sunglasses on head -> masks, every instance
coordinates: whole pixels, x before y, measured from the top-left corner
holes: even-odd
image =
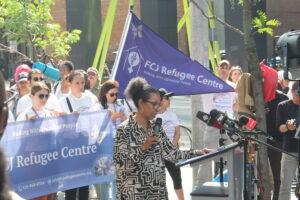
[[[32,80],[37,81],[44,81],[44,78],[40,77],[42,78],[34,77],[33,76]]]
[[[49,94],[40,94],[38,95],[39,99],[43,100],[41,99],[48,99],[49,98]]]
[[[109,94],[111,98],[112,97],[116,96],[117,98],[118,94],[119,93],[111,93]]]

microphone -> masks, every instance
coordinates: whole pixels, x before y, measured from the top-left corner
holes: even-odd
[[[215,109],[214,109],[210,111],[211,121],[212,123],[216,123],[218,124],[224,129],[230,132],[240,132],[240,127],[239,123],[235,120],[231,119],[224,113]]]
[[[241,115],[239,118],[239,123],[241,126],[245,126],[247,129],[251,130],[255,129],[255,128],[257,124],[257,122],[255,120],[244,115]]]
[[[261,130],[257,128],[256,129],[257,122],[253,119],[244,115],[241,115],[239,118],[239,122],[240,126],[245,126],[248,131],[249,129],[249,133],[255,134],[262,135],[266,137],[270,140],[273,140],[274,138],[268,134]]]
[[[159,133],[159,129],[161,128],[162,124],[162,118],[156,118],[156,120],[154,124],[154,128],[152,129],[154,129],[154,133],[157,134]]]
[[[215,121],[213,121],[211,115],[201,111],[198,111],[196,117],[205,123],[209,126],[210,126],[214,127],[218,129],[222,129],[222,128],[221,124],[220,124]]]

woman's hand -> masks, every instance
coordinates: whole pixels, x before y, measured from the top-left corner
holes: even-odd
[[[116,121],[116,119],[121,118],[124,116],[124,113],[120,112],[111,112],[111,117],[112,121]]]
[[[151,146],[157,143],[157,138],[154,136],[149,136],[141,146],[141,151],[144,152],[148,150]]]
[[[196,152],[193,152],[197,155],[204,155],[208,153],[210,153],[216,150],[212,149],[204,148],[205,149],[193,150]]]

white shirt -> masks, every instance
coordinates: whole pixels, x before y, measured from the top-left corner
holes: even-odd
[[[8,115],[7,123],[14,122],[15,120],[13,113],[12,113],[10,109]]]
[[[125,114],[125,109],[123,105],[119,102],[115,102],[117,103],[107,103],[108,107],[107,109],[112,112],[121,112]],[[122,123],[122,119],[121,118],[117,118],[116,120],[112,122],[113,126],[115,130],[114,129],[114,133],[113,138],[115,135],[115,133],[118,126]],[[97,103],[97,107],[94,106],[93,108],[96,110],[104,110],[103,105],[102,107],[101,103]]]
[[[73,112],[79,112],[86,111],[93,107],[95,105],[94,101],[95,101],[92,97],[92,96],[85,92],[79,97],[80,98],[73,96],[75,95],[70,94],[66,97],[61,98],[59,101],[60,107],[61,107],[61,111],[65,113],[70,114],[71,112],[68,106],[67,102],[67,98],[69,98],[69,99]]]
[[[22,121],[27,120],[33,117],[36,117],[36,119],[41,118],[51,117],[52,115],[50,111],[44,108],[40,110],[35,110],[31,107],[29,108],[28,108],[23,112],[18,115],[20,116],[18,116],[16,121]]]
[[[18,102],[16,111],[17,115],[17,116],[21,113],[25,111],[27,108],[31,108],[32,106],[32,100],[29,95],[30,94],[27,94],[20,98]],[[48,99],[46,104],[45,107],[46,109],[56,111],[60,111],[60,106],[57,98],[54,94],[50,93],[49,99]]]
[[[232,120],[234,117],[233,104],[236,102],[237,94],[236,92],[227,92],[223,93],[220,93],[206,94],[202,96],[204,104],[203,108],[204,112],[209,113],[213,109],[218,109],[216,110],[226,113]],[[230,81],[226,81],[226,83],[234,88],[237,87],[235,86],[237,85]]]
[[[176,114],[168,108],[164,113],[158,114],[157,113],[156,118],[162,118],[162,126],[164,130],[165,131],[168,138],[171,142],[173,141],[175,133],[175,128],[180,124],[178,118]]]
[[[68,93],[64,93],[64,95],[61,91],[61,82],[59,82],[56,87],[55,93],[54,93],[57,98],[58,99],[62,99],[60,98],[65,97],[69,95],[70,93],[70,88]]]

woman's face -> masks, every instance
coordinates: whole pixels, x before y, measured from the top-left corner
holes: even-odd
[[[234,70],[233,72],[232,70],[231,77],[231,78],[234,83],[238,83],[237,82],[241,76],[241,74],[240,70]]]
[[[73,94],[77,95],[82,93],[84,91],[84,87],[85,83],[84,76],[82,75],[77,74],[79,75],[74,76],[73,80],[70,82],[70,86],[72,94]]]
[[[47,102],[47,101],[49,97],[49,92],[47,90],[43,89],[37,92],[33,95],[31,95],[32,101],[33,106],[40,108],[43,108]]]
[[[155,117],[159,110],[160,109],[161,99],[160,95],[156,93],[152,93],[151,95],[150,93],[150,97],[147,101],[143,101],[141,98],[139,101],[139,107],[138,112],[140,112],[147,120],[151,120]]]
[[[106,98],[108,103],[113,103],[117,100],[118,92],[118,88],[113,88],[109,90],[106,94]]]

